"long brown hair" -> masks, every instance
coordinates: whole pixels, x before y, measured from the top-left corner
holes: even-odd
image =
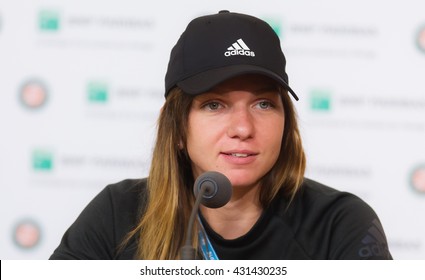
[[[185,232],[194,200],[192,189],[194,181],[192,173],[190,160],[185,149],[180,147],[179,142],[185,146],[188,129],[188,117],[193,98],[194,97],[184,93],[178,88],[173,88],[168,95],[159,117],[157,137],[152,157],[152,161],[148,181],[148,201],[143,215],[138,225],[129,235],[127,240],[133,236],[138,236],[138,249],[136,258],[145,259],[179,259],[179,251],[185,240]],[[298,128],[296,114],[291,100],[286,91],[282,90],[281,93],[284,105],[285,125],[281,151],[276,163],[269,173],[265,175],[261,182],[260,201],[263,207],[267,206],[279,191],[283,190],[291,200],[296,193],[302,182],[305,169],[305,157]],[[193,242],[195,247],[197,243],[196,237]]]

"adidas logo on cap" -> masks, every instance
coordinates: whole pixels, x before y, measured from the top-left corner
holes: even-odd
[[[255,55],[255,53],[249,49],[249,48],[242,39],[238,39],[237,41],[230,46],[224,54],[226,57],[238,55],[249,56],[254,57]]]

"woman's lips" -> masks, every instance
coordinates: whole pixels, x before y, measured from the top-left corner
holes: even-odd
[[[229,151],[227,152],[222,152],[221,154],[226,161],[233,164],[248,164],[254,161],[255,161],[256,158],[258,154],[250,151]]]

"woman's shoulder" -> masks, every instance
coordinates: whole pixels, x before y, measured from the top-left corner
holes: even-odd
[[[126,195],[131,195],[131,193],[142,192],[146,189],[147,182],[147,178],[140,178],[138,179],[127,179],[114,183],[110,184],[105,187],[105,191],[106,190],[112,193]]]
[[[369,221],[376,219],[377,215],[371,206],[364,200],[353,193],[337,189],[311,179],[305,178],[305,179],[294,199],[287,208],[289,216],[303,220],[308,217],[307,221],[313,218],[322,219],[327,217],[329,222],[337,220],[343,216],[345,220],[350,219],[356,219],[360,217]]]
[[[109,184],[100,191],[83,210],[72,225],[68,229],[65,233],[59,246],[50,258],[53,259],[112,259],[116,258],[131,259],[135,250],[126,250],[118,254],[116,250],[120,245],[127,233],[135,227],[146,198],[145,192],[146,188],[146,179],[128,179],[113,184]]]
[[[107,203],[103,202],[106,204],[112,204],[112,206],[118,213],[127,212],[132,213],[132,217],[138,217],[142,212],[146,203],[147,199],[147,178],[143,178],[139,179],[127,179],[111,184],[107,185],[99,194],[97,199],[103,200],[107,199]],[[139,213],[135,216],[134,213]]]
[[[110,184],[105,187],[103,191],[115,195],[124,196],[128,196],[132,197],[135,193],[140,194],[140,193],[144,194],[146,191],[147,182],[147,178],[141,178],[139,179],[127,179],[114,183]]]
[[[319,182],[311,179],[305,178],[303,183],[300,188],[299,192],[296,198],[298,198],[298,202],[305,205],[303,207],[307,205],[312,206],[321,207],[319,206],[328,207],[330,206],[337,207],[340,205],[346,206],[354,204],[360,207],[365,207],[369,208],[369,205],[363,200],[356,195],[352,193],[346,191],[342,191]]]
[[[305,179],[298,193],[291,203],[285,209],[281,208],[280,216],[292,230],[299,243],[303,245],[306,251],[313,256],[320,251],[319,258],[343,259],[370,258],[392,258],[388,250],[386,238],[382,226],[376,213],[369,204],[359,197],[352,193],[339,190],[310,179]],[[376,247],[381,249],[376,251],[369,250]],[[328,248],[328,251],[323,251],[323,248]]]
[[[130,207],[138,207],[145,202],[146,196],[146,192],[147,178],[143,178],[139,179],[127,179],[114,183],[108,185],[101,190],[98,195],[94,199],[94,201],[100,201],[105,204],[112,204],[125,206]]]

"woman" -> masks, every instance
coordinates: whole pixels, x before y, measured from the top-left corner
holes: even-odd
[[[199,258],[242,259],[391,259],[383,229],[374,211],[363,201],[351,194],[340,192],[303,177],[306,162],[291,96],[298,101],[297,96],[289,86],[285,69],[286,61],[281,49],[279,39],[267,23],[251,16],[223,11],[216,14],[194,19],[188,26],[172,51],[166,77],[166,100],[159,117],[158,130],[149,177],[141,180],[128,180],[106,187],[86,208],[65,234],[60,245],[50,259],[133,259],[178,259],[187,233],[186,228],[194,202],[192,190],[195,179],[206,171],[217,171],[227,176],[233,186],[233,194],[228,204],[216,210],[200,206],[198,225],[193,230],[193,246],[198,249]],[[203,242],[209,244],[210,252],[204,252]]]

